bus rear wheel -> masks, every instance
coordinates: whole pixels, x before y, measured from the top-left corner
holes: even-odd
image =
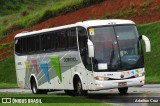
[[[47,94],[48,90],[41,90],[37,89],[37,85],[35,79],[33,77],[31,80],[31,89],[33,94]]]
[[[74,87],[75,95],[78,96],[83,96],[87,95],[87,91],[85,90],[83,90],[82,85],[80,78],[77,78],[76,81],[76,83],[74,83]]]
[[[124,95],[127,94],[128,88],[129,87],[125,87],[123,88],[118,88],[120,95]]]

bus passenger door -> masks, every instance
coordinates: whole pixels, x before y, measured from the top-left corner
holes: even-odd
[[[80,55],[82,62],[83,66],[85,73],[84,71],[85,76],[83,76],[83,80],[86,85],[87,86],[85,86],[87,90],[92,89],[92,88],[94,84],[93,81],[94,83],[93,78],[93,74],[92,69],[91,58],[89,58],[88,53],[88,48],[87,44],[88,38],[86,29],[82,27],[78,27],[78,37],[79,49]]]

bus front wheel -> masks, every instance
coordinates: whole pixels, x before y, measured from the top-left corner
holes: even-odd
[[[123,95],[127,94],[128,88],[129,87],[126,87],[122,88],[118,88],[119,93],[122,95]]]
[[[85,90],[83,90],[82,85],[80,78],[77,78],[76,81],[76,83],[74,83],[74,87],[75,95],[79,96],[83,96],[87,95],[87,91]]]

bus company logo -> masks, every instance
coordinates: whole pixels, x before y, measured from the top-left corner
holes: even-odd
[[[11,103],[11,98],[2,98],[2,103]]]
[[[72,62],[79,61],[74,57],[70,57],[72,58],[64,58],[64,62]]]
[[[124,78],[124,75],[122,74],[119,76],[122,78]]]

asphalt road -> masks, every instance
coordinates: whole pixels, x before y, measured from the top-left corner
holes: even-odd
[[[128,94],[126,95],[120,95],[118,91],[118,89],[113,89],[98,91],[89,91],[88,94],[87,98],[92,98],[90,99],[98,100],[103,102],[110,103],[114,105],[133,106],[160,106],[160,84],[147,84],[142,87],[130,87],[128,90]],[[31,90],[26,90],[18,88],[13,88],[15,89],[0,89],[0,92],[4,92],[19,93],[31,93]],[[62,91],[55,91],[57,92],[52,92],[48,94],[53,94],[55,93],[60,95],[64,95],[64,92]],[[136,98],[137,100],[141,100],[143,99],[145,103],[135,103]],[[148,100],[156,100],[153,102],[156,102],[158,100],[159,103],[148,103],[147,99]]]
[[[102,101],[102,102],[111,103],[114,105],[127,106],[160,106],[160,84],[148,84],[141,87],[130,87],[128,90],[128,94],[126,95],[120,95],[118,91],[118,89],[102,90],[104,91],[90,92],[89,94],[89,98]],[[136,103],[136,100],[144,100],[144,102],[143,103],[139,102]],[[157,102],[158,99],[158,104]],[[148,101],[149,99],[149,103]]]

